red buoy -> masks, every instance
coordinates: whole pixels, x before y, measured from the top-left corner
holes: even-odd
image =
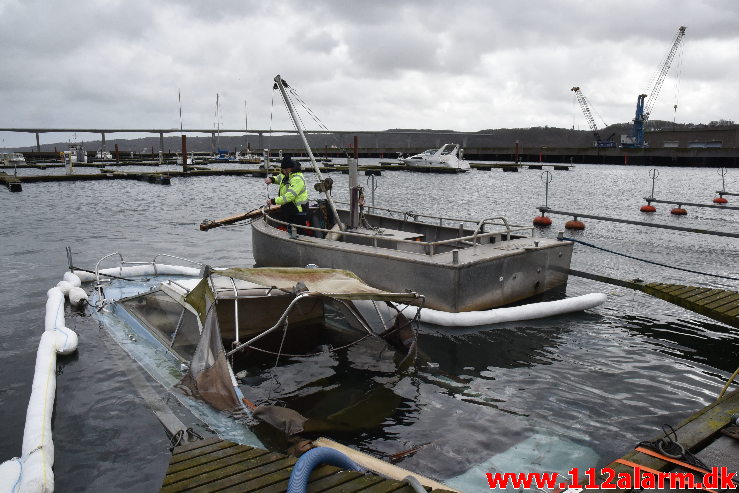
[[[717,197],[713,199],[713,203],[720,204],[724,204],[728,203],[728,200],[726,198],[722,197]]]
[[[567,229],[572,230],[582,230],[586,229],[584,223],[576,219],[571,220],[566,222],[564,227]]]
[[[646,204],[648,205],[643,205],[640,209],[641,212],[653,213],[656,212],[656,207],[650,204]]]
[[[546,227],[550,226],[552,224],[552,220],[548,217],[541,215],[542,216],[537,216],[533,219],[533,223],[535,226]]]
[[[671,209],[671,214],[676,215],[687,215],[687,211],[688,210],[678,207]]]

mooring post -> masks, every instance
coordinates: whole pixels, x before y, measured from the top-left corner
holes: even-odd
[[[518,164],[519,162],[519,140],[516,140],[515,143],[515,164]]]
[[[181,137],[182,160],[183,171],[186,171],[187,159],[186,135],[183,134]]]
[[[163,153],[164,141],[163,132],[160,132],[159,136],[160,138],[159,157],[159,164],[163,164]]]
[[[116,163],[119,163],[119,147],[117,143],[115,145],[115,157]]]
[[[355,228],[359,226],[359,193],[360,191],[358,185],[358,136],[355,135],[353,139],[353,158],[348,159],[349,179],[349,185],[351,193],[351,207],[350,228]]]

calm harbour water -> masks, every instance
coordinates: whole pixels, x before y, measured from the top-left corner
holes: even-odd
[[[596,291],[609,294],[607,304],[587,312],[543,320],[461,330],[423,325],[419,345],[429,361],[414,374],[387,384],[399,399],[398,408],[376,430],[351,435],[349,444],[379,454],[391,454],[429,443],[399,465],[443,480],[453,478],[477,464],[484,470],[536,471],[543,467],[602,466],[658,431],[663,423],[676,424],[714,399],[739,361],[739,338],[735,330],[691,312],[631,290],[571,277],[566,291],[569,297]],[[43,329],[46,291],[60,280],[66,268],[65,246],[71,245],[76,266],[92,268],[100,257],[117,250],[128,260],[151,260],[156,253],[167,253],[220,266],[252,266],[250,229],[244,225],[199,232],[200,220],[229,216],[262,205],[269,190],[259,178],[205,177],[172,180],[171,187],[128,181],[26,184],[20,194],[0,190],[0,261],[5,278],[0,309],[0,420],[3,424],[0,461],[19,455],[37,347]],[[126,367],[134,364],[90,318],[67,313],[67,322],[80,336],[78,353],[59,360],[54,430],[56,491],[156,491],[169,461],[168,440],[160,424],[133,389]],[[474,171],[457,176],[386,171],[376,179],[375,204],[387,208],[470,218],[504,215],[515,224],[529,224],[544,201],[544,187],[538,169],[511,173]],[[554,209],[729,232],[739,231],[737,211],[691,208],[685,217],[671,216],[669,205],[657,204],[658,212],[648,217],[638,211],[651,187],[647,167],[581,165],[569,171],[553,171],[548,204]],[[739,278],[739,240],[589,220],[585,232],[567,234],[619,252],[693,270]],[[739,290],[739,282],[659,267],[576,245],[571,267],[607,276]],[[655,197],[709,204],[722,183],[715,169],[663,168],[656,186]],[[346,201],[347,175],[332,174],[336,199]],[[555,236],[568,218],[553,215],[554,226],[541,235]],[[726,190],[736,192],[739,172],[729,170]],[[316,178],[306,171],[311,191]]]

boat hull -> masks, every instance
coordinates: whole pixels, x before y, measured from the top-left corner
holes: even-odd
[[[344,242],[339,240],[301,236],[291,239],[288,233],[275,228],[262,221],[257,221],[252,224],[253,253],[257,266],[289,267],[315,264],[320,267],[346,269],[353,272],[370,285],[382,289],[398,292],[407,289],[418,292],[426,297],[425,307],[452,312],[482,310],[505,305],[529,298],[566,285],[572,252],[572,242],[530,238],[513,240],[499,244],[480,245],[457,252],[455,264],[453,252],[431,255]]]

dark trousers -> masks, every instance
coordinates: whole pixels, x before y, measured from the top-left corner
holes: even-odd
[[[304,211],[299,212],[293,202],[282,205],[278,210],[273,213],[273,217],[279,220],[293,224],[304,226],[307,220],[307,214],[305,210],[307,208],[307,204],[303,206]],[[298,229],[298,234],[304,234],[304,230],[301,228]]]

